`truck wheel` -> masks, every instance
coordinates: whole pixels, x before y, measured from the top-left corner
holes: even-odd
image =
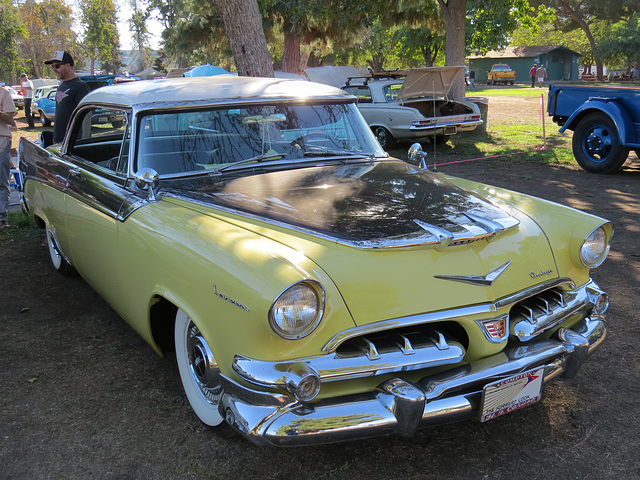
[[[376,127],[373,131],[381,147],[385,150],[393,148],[396,144],[396,140],[390,132],[386,128],[382,127]]]
[[[615,125],[608,116],[600,113],[591,113],[580,120],[573,134],[572,144],[574,156],[581,167],[587,171],[594,173],[613,173],[620,169],[628,157],[629,149],[621,145]]]

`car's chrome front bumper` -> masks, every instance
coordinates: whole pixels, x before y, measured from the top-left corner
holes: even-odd
[[[254,443],[292,446],[330,443],[393,434],[412,436],[418,428],[454,422],[479,416],[480,399],[484,385],[538,367],[545,366],[545,384],[562,376],[574,377],[588,355],[603,342],[607,334],[607,325],[603,316],[591,315],[570,329],[560,328],[551,338],[536,340],[467,365],[456,367],[413,383],[397,378],[386,381],[369,393],[325,400],[311,406],[305,406],[286,395],[260,392],[248,389],[230,380],[225,380],[225,393],[220,404],[221,411],[229,424]]]

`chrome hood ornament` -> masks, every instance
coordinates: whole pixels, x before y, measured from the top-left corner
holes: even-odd
[[[494,281],[509,267],[512,262],[511,260],[484,276],[473,275],[465,276],[443,275],[435,275],[434,278],[436,278],[453,281],[472,284],[472,285],[487,286],[491,286]]]

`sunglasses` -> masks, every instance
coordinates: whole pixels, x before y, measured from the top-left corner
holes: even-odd
[[[54,69],[58,69],[62,67],[64,65],[66,65],[66,63],[59,63],[57,64],[53,64],[52,67]]]

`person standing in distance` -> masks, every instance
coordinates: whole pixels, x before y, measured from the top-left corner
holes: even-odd
[[[531,79],[531,86],[534,87],[535,87],[537,69],[537,65],[535,64],[534,63],[529,72],[529,75]]]
[[[547,73],[545,67],[542,65],[537,69],[536,74],[538,81],[538,86],[542,88],[545,78],[547,77]]]
[[[33,83],[29,79],[26,73],[22,73],[20,77],[21,89],[21,93],[24,99],[24,104],[25,118],[29,127],[26,127],[30,129],[34,128],[34,122],[31,109],[33,94]]]
[[[15,125],[14,116],[18,113],[10,93],[0,85],[0,231],[9,227],[7,210],[9,205],[10,197],[10,180],[11,158],[11,127]]]
[[[78,78],[73,68],[74,64],[74,60],[70,53],[66,51],[56,51],[52,59],[45,61],[44,63],[51,66],[60,82],[56,95],[56,108],[54,122],[53,139],[54,143],[59,143],[63,141],[72,114],[82,98],[90,91],[89,86],[84,82]]]

